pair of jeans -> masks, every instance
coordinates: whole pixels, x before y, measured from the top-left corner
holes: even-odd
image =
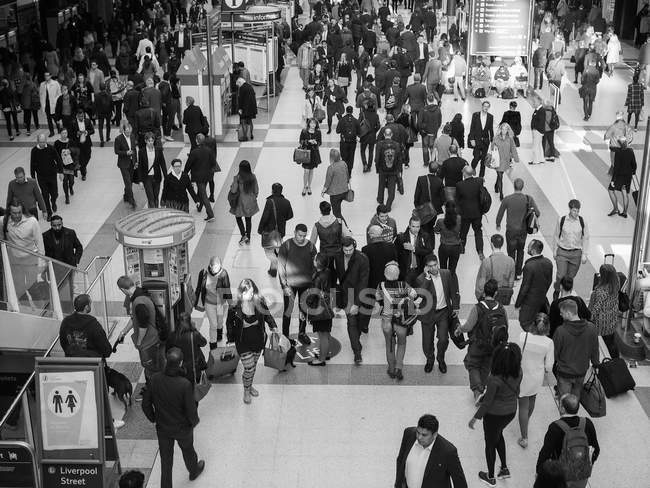
[[[252,217],[236,217],[236,222],[239,230],[242,237],[247,237],[250,239],[252,223]]]
[[[195,474],[198,468],[198,457],[193,445],[193,431],[186,433],[174,435],[163,434],[159,429],[157,433],[161,462],[161,488],[172,488],[172,477],[174,444],[176,441],[181,449],[186,468],[191,475]]]
[[[437,350],[435,357],[439,362],[444,361],[444,356],[449,344],[449,306],[432,313],[432,317],[430,321],[421,321],[422,333],[422,346],[423,352],[427,359],[427,362],[434,362],[434,331],[438,341],[437,346]]]
[[[66,199],[69,199],[69,195],[75,190],[73,189],[74,183],[74,175],[72,174],[64,174],[63,176],[63,180],[62,184],[64,192]]]
[[[372,165],[374,152],[375,143],[373,142],[365,143],[367,142],[361,142],[361,157],[364,168],[368,167],[368,168]],[[367,149],[368,153],[366,156],[366,150]],[[637,119],[638,121],[638,116]]]
[[[476,169],[476,166],[480,163],[479,177],[484,177],[485,173],[485,159],[487,155],[489,146],[477,141],[477,143],[473,151],[473,158],[471,162],[472,169]]]
[[[210,343],[217,343],[218,330],[223,330],[223,326],[225,322],[225,318],[227,310],[227,303],[222,302],[220,303],[214,304],[206,302],[204,306],[205,308],[205,315],[208,319],[209,325],[209,337]]]
[[[461,249],[461,245],[454,245],[440,244],[438,251],[439,262],[442,269],[448,269],[452,274],[456,274],[456,270],[460,255]]]
[[[207,182],[196,182],[199,201],[205,208],[208,219],[214,218],[214,213],[206,191]]]
[[[135,206],[135,202],[133,194],[132,185],[132,176],[133,170],[130,168],[119,168],[122,176],[124,187],[123,200]]]
[[[356,149],[356,142],[350,142],[340,141],[340,152],[341,158],[346,164],[348,168],[348,175],[351,175],[353,167],[354,161],[354,156]]]
[[[8,137],[13,137],[12,126],[12,120],[17,134],[19,133],[19,126],[17,118],[17,113],[13,110],[11,111],[3,111],[4,116],[7,126]]]
[[[461,223],[460,236],[463,249],[466,245],[467,237],[469,231],[470,225],[474,232],[475,241],[476,249],[479,254],[483,252],[483,248],[484,242],[483,243],[482,224],[482,217],[471,219],[461,218]]]
[[[628,125],[631,121],[631,118],[634,113],[635,119],[634,128],[636,129],[638,126],[639,118],[640,114],[640,110],[636,110],[632,112],[628,112],[627,121]]]
[[[99,132],[100,142],[109,141],[110,139],[111,115],[110,113],[105,115],[97,115],[98,121],[98,126]],[[104,124],[106,127],[106,133],[105,140],[103,134]]]
[[[468,351],[464,360],[464,365],[468,373],[470,388],[473,392],[483,392],[490,372],[491,358],[491,354],[486,354],[478,349],[478,347],[474,344],[470,344]]]
[[[585,118],[587,118],[591,117],[592,113],[593,105],[594,98],[592,96],[588,95],[583,97],[583,109]]]
[[[330,195],[330,201],[332,208],[332,214],[338,218],[343,219],[341,206],[347,195],[347,192],[335,195]]]
[[[494,478],[494,467],[496,459],[496,454],[498,453],[502,468],[507,466],[505,441],[502,433],[509,423],[514,419],[516,412],[505,415],[500,415],[486,414],[483,419],[483,425],[485,445],[485,453],[488,471],[488,477]]]
[[[544,68],[539,68],[535,67],[534,70],[534,89],[541,89],[543,85],[543,78]]]
[[[240,117],[240,125],[242,126],[246,140],[249,140],[254,138],[253,129],[253,119],[251,118],[246,118]]]
[[[387,363],[390,371],[394,371],[396,368],[402,370],[407,338],[407,328],[399,325],[393,325],[391,318],[382,316],[381,324],[383,334],[385,339],[386,355]]]
[[[543,145],[544,135],[538,131],[534,129],[532,131],[532,154],[533,152],[532,161],[534,163],[539,163],[544,162],[545,158],[544,153],[544,147]]]
[[[581,395],[582,390],[584,383],[584,375],[578,376],[564,376],[558,371],[556,375],[557,381],[557,388],[559,396],[561,396],[566,393],[570,393],[574,395],[579,399]]]
[[[24,113],[24,123],[26,131],[30,133],[31,127],[31,122],[33,118],[35,131],[39,128],[38,110],[32,109],[23,109]]]
[[[516,231],[507,230],[505,235],[506,239],[507,254],[515,261],[515,275],[519,277],[522,273],[524,257],[525,257],[525,246],[527,235],[526,230]]]
[[[292,293],[289,297],[285,293],[283,296],[283,306],[282,331],[285,336],[289,338],[291,321],[293,311],[296,297],[298,300],[299,326],[299,333],[304,333],[306,330],[306,318],[302,313],[303,309],[305,294],[309,290],[310,286],[298,287],[290,286]]]
[[[388,191],[388,197],[385,203],[389,211],[392,207],[393,200],[394,201],[398,175],[394,174],[388,174],[379,172],[379,177],[378,190],[377,197],[377,201],[380,205],[384,203],[384,197],[385,189],[389,190]]]
[[[355,314],[351,314],[347,310],[347,329],[352,351],[353,351],[355,357],[361,354],[362,346],[361,341],[360,343],[361,330],[359,318],[359,313]]]
[[[120,100],[113,100],[112,103],[112,122],[117,126],[120,122],[122,117],[122,112],[123,100],[119,99]]]
[[[45,201],[46,211],[49,216],[52,216],[53,210],[56,206],[56,201],[58,197],[58,185],[57,178],[58,177],[54,176],[49,178],[37,178],[38,185],[41,191],[44,201]]]
[[[155,179],[153,176],[145,176],[142,183],[143,183],[144,188],[148,203],[148,208],[159,208],[159,203],[160,181]]]
[[[555,147],[554,140],[554,130],[544,132],[543,136],[542,141],[544,153],[545,158],[553,158],[557,157],[559,153],[557,151]]]
[[[559,290],[561,279],[566,276],[571,278],[575,278],[581,264],[582,254],[582,250],[578,249],[568,250],[558,247],[555,260],[556,262],[556,272],[557,270],[556,281],[554,287],[555,290]]]
[[[434,146],[436,139],[436,134],[422,134],[422,147],[423,159],[424,165],[428,165],[431,159],[433,154]]]

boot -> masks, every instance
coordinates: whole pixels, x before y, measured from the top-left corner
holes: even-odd
[[[251,395],[249,388],[244,388],[243,398],[243,402],[246,404],[250,404],[252,400]]]

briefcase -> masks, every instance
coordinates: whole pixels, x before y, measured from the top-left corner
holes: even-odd
[[[234,345],[232,346],[218,347],[210,351],[210,356],[206,371],[207,376],[211,380],[224,376],[234,374],[237,368],[239,360],[239,356]]]
[[[601,363],[597,371],[597,376],[603,388],[606,397],[610,398],[634,389],[636,385],[625,360],[621,358],[604,358]]]

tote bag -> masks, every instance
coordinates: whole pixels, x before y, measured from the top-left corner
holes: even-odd
[[[197,403],[206,396],[211,387],[211,383],[209,381],[205,370],[202,370],[198,379],[197,380],[196,373],[196,366],[194,342],[194,332],[190,332],[190,339],[192,354],[192,366],[194,373],[194,398]]]

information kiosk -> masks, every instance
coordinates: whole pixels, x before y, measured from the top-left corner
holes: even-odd
[[[184,300],[180,300],[184,294],[184,287],[190,283],[188,242],[195,234],[194,218],[187,213],[179,210],[158,208],[160,209],[145,209],[129,215],[115,222],[115,239],[123,245],[125,269],[127,275],[131,276],[137,286],[141,286],[149,292],[155,304],[168,320],[172,329],[180,313],[185,311]]]

